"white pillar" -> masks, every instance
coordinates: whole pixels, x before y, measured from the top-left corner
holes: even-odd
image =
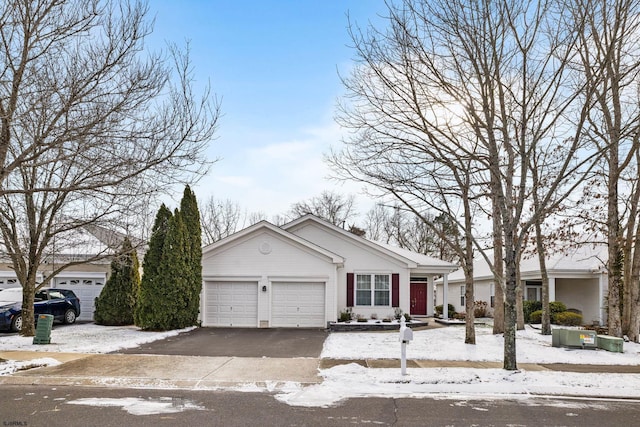
[[[431,317],[434,316],[434,280],[433,276],[429,276],[428,278],[427,285],[427,303],[426,301],[427,310],[426,315]]]
[[[605,305],[605,296],[608,290],[608,281],[606,276],[604,272],[600,272],[599,277],[598,284],[599,306],[600,307],[599,314],[599,321],[601,326],[605,326],[607,323],[606,311],[607,307]]]
[[[555,277],[550,277],[548,278],[549,282],[548,287],[549,297],[549,301],[556,301],[556,282]]]
[[[448,274],[444,274],[443,279],[443,319],[448,320]]]

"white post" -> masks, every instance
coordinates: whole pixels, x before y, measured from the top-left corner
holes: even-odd
[[[555,277],[550,277],[548,278],[549,282],[548,285],[549,301],[556,301],[556,281]]]
[[[406,346],[413,338],[413,331],[409,328],[407,328],[404,316],[401,316],[400,323],[399,340],[401,343],[401,372],[402,376],[407,375],[406,368]]]
[[[427,316],[432,317],[434,316],[434,279],[433,275],[428,277],[427,292]]]
[[[448,320],[448,274],[445,273],[443,277],[443,318],[444,320]]]
[[[407,375],[406,370],[406,343],[404,340],[401,345],[401,372],[402,376]]]

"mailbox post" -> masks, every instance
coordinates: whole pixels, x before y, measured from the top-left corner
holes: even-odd
[[[404,316],[401,316],[400,323],[399,340],[401,343],[401,375],[407,375],[406,370],[406,346],[409,342],[413,340],[413,333],[412,329],[407,327]]]

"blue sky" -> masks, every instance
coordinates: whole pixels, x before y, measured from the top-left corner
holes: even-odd
[[[273,215],[285,213],[293,203],[319,195],[324,190],[333,190],[347,194],[357,194],[362,186],[355,184],[339,184],[326,179],[330,171],[321,158],[331,145],[339,145],[341,131],[334,121],[336,101],[343,92],[338,73],[347,74],[352,64],[353,52],[349,47],[347,14],[355,22],[364,27],[369,21],[380,22],[379,15],[384,14],[385,6],[383,0],[360,0],[198,1],[150,0],[150,14],[155,17],[154,31],[149,40],[152,46],[166,40],[180,44],[189,40],[196,84],[210,82],[213,90],[221,100],[223,116],[220,121],[218,139],[211,143],[208,153],[210,159],[220,158],[211,171],[194,189],[201,203],[212,194],[218,199],[231,199],[250,212],[263,211],[270,220]],[[372,203],[364,198],[358,198],[358,208],[363,214]]]

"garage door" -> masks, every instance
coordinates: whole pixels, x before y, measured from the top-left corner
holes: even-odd
[[[325,320],[325,283],[282,283],[273,283],[272,308],[272,319],[271,323],[273,327],[326,327]]]
[[[205,311],[204,326],[257,327],[257,312],[258,286],[257,282],[207,282],[205,285]]]
[[[79,299],[81,304],[81,313],[77,320],[89,321],[93,321],[93,317],[95,310],[95,299],[100,295],[105,283],[105,277],[97,278],[76,276],[78,277],[58,277],[54,280],[56,288],[69,289],[73,291]]]

